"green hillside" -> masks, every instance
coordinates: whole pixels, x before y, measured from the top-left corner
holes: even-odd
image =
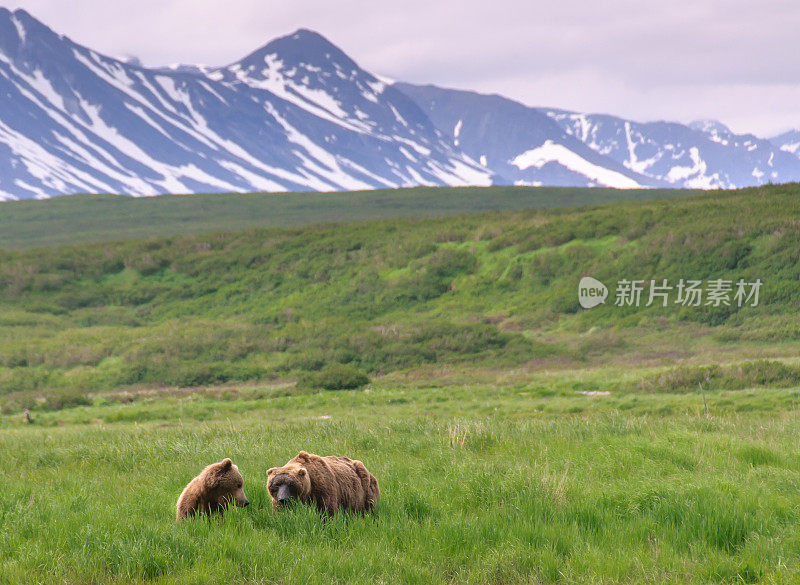
[[[0,253],[0,327],[0,392],[5,410],[54,407],[92,392],[123,387],[196,386],[238,381],[291,378],[341,362],[374,376],[396,371],[453,366],[477,368],[569,368],[611,364],[658,365],[720,363],[755,357],[782,358],[796,356],[800,341],[796,312],[800,294],[800,208],[795,185],[696,195],[679,199],[617,203],[588,208],[486,213],[436,219],[395,219],[360,223],[246,231],[4,252]],[[641,306],[615,307],[613,300],[586,312],[577,303],[577,282],[585,274],[611,285],[622,279],[742,279],[763,281],[759,306]],[[688,369],[678,383],[693,387],[695,378],[718,379],[720,384],[744,383],[759,372],[700,372]],[[638,383],[659,386],[673,382],[653,380]]]
[[[607,202],[684,196],[693,192],[685,190],[631,190],[568,188],[493,187],[489,188],[415,188],[336,193],[234,194],[208,194],[138,198],[110,195],[82,195],[56,198],[44,201],[25,201],[5,203],[0,206],[0,247],[26,247],[121,239],[193,234],[259,227],[286,227],[326,222],[347,222],[400,217],[434,217],[493,210],[511,210],[582,205]]]

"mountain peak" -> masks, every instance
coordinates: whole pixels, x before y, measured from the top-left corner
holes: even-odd
[[[37,39],[35,44],[47,46],[61,37],[40,21],[23,9],[17,9],[12,12],[0,6],[0,52],[12,57],[18,56],[32,40]]]
[[[688,124],[689,127],[707,134],[718,135],[729,134],[733,134],[731,130],[724,124],[718,120],[714,119],[699,119],[701,120],[696,120]]]
[[[344,53],[337,47],[321,34],[313,30],[304,28],[300,28],[289,34],[279,37],[269,42],[266,46],[278,47],[287,50],[292,50],[309,54],[329,52],[336,53]]]
[[[303,65],[327,68],[334,65],[343,70],[349,70],[359,69],[358,65],[339,48],[318,32],[309,29],[301,28],[289,34],[275,39],[238,62],[242,69],[256,69],[262,66],[267,61],[280,61],[286,69]]]
[[[289,37],[294,40],[298,40],[311,39],[318,40],[320,39],[325,42],[330,43],[324,36],[317,32],[311,29],[301,27],[297,29],[294,32],[279,38],[285,38]]]
[[[27,31],[36,32],[44,32],[53,35],[55,35],[54,31],[22,8],[18,8],[11,12],[7,11],[10,19],[15,22],[22,35],[25,35]]]
[[[18,8],[9,13],[17,17],[32,20],[40,22],[36,19],[25,10],[21,8]],[[10,12],[7,9],[6,12]]]

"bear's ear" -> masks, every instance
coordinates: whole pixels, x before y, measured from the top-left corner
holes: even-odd
[[[276,467],[272,467],[267,470],[267,475],[269,475],[275,472],[277,468]]]
[[[221,463],[220,471],[226,471],[232,468],[232,460],[229,458],[225,458]]]
[[[301,477],[304,477],[307,473],[307,472],[306,468],[302,467],[300,467],[298,471],[298,475]]]
[[[297,456],[297,459],[302,460],[308,460],[308,458],[309,454],[305,451],[300,451]]]

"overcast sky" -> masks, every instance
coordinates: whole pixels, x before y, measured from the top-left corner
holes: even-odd
[[[596,0],[424,0],[362,1],[310,0],[14,0],[0,3],[10,8],[20,7],[77,42],[109,55],[138,57],[148,66],[175,62],[217,64],[231,63],[272,39],[304,26],[322,33],[369,71],[402,80],[502,94],[527,104],[615,114],[643,121],[665,119],[686,122],[699,118],[716,117],[736,131],[768,136],[800,125],[800,61],[796,57],[800,27],[800,3],[796,0]]]

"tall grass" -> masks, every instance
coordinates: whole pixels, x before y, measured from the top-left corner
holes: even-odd
[[[750,400],[744,392],[730,397],[710,392],[711,419],[692,411],[700,399],[666,394],[643,396],[646,407],[625,411],[610,403],[548,384],[555,394],[542,398],[530,387],[413,388],[377,387],[368,391],[310,394],[228,402],[160,399],[128,406],[97,406],[41,415],[35,425],[0,428],[3,488],[0,492],[0,581],[4,583],[397,583],[674,583],[795,582],[800,576],[800,465],[797,409],[783,410],[784,390],[762,390],[763,411],[738,412]],[[265,487],[266,469],[288,459],[301,449],[327,454],[345,454],[362,459],[381,481],[381,502],[374,516],[339,515],[331,520],[304,506],[273,515]],[[250,507],[228,511],[223,518],[174,523],[174,503],[184,484],[209,462],[230,455],[243,471]],[[109,421],[128,408],[138,423]],[[579,402],[588,406],[582,414],[568,414]],[[664,415],[663,407],[672,404],[678,410]]]

